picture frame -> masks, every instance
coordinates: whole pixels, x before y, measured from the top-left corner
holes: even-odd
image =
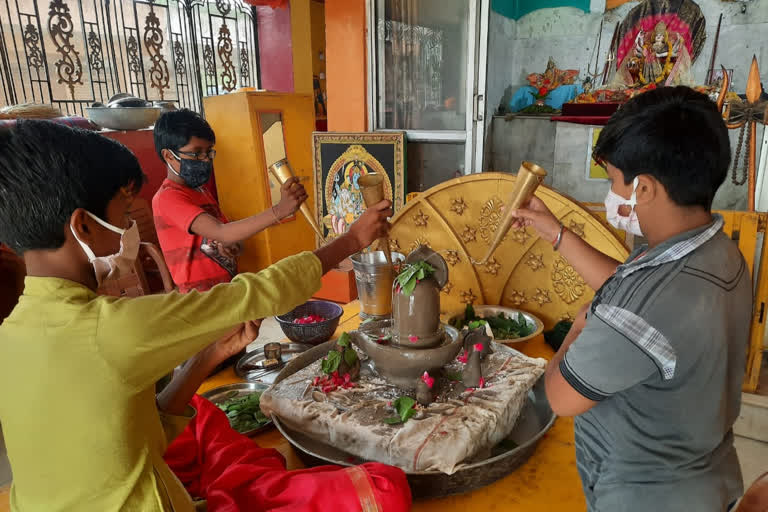
[[[609,179],[607,173],[604,168],[595,162],[592,157],[597,141],[602,130],[602,127],[591,127],[589,133],[589,144],[586,159],[586,174],[585,176],[588,181],[606,181]]]
[[[385,196],[392,201],[395,214],[405,204],[406,162],[405,132],[366,132],[350,133],[328,132],[314,132],[313,137],[313,161],[315,190],[316,220],[328,241],[346,231],[366,208],[360,191],[356,183],[360,176],[372,172],[385,174]]]

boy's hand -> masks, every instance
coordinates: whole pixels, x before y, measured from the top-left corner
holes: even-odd
[[[231,244],[225,244],[217,241],[219,251],[221,254],[228,258],[236,260],[242,252],[242,244],[238,242]]]
[[[518,210],[512,214],[516,217],[513,226],[517,230],[531,225],[543,239],[551,242],[555,241],[560,230],[560,223],[554,215],[539,198],[533,197],[525,207]]]
[[[295,213],[301,205],[308,197],[306,190],[299,182],[299,178],[295,177],[290,177],[281,187],[281,200],[276,206],[277,214],[280,219],[287,217]]]
[[[373,241],[388,235],[390,227],[387,218],[392,215],[391,202],[387,200],[383,200],[367,209],[349,228],[349,235],[352,236],[359,245],[360,250],[371,245]]]
[[[249,321],[242,324],[235,330],[212,344],[209,348],[209,356],[213,359],[211,362],[216,365],[237,354],[251,343],[258,337],[262,319],[253,321]]]

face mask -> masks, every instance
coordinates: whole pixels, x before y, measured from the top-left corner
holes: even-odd
[[[89,212],[85,212],[95,221],[107,229],[121,235],[119,252],[108,256],[97,257],[89,246],[78,238],[74,227],[70,224],[70,229],[93,266],[98,288],[107,280],[118,279],[123,276],[133,273],[133,267],[137,258],[140,245],[140,238],[137,225],[134,220],[128,229],[121,229],[106,222]]]
[[[607,220],[611,225],[617,229],[625,231],[637,236],[643,236],[635,208],[637,203],[636,196],[636,190],[640,181],[635,177],[633,184],[633,191],[629,200],[617,194],[610,189],[605,199],[606,215]],[[631,210],[629,216],[623,216],[619,214],[619,207],[623,205],[630,206]]]
[[[166,162],[169,169],[175,174],[184,180],[185,183],[191,188],[199,188],[210,180],[212,172],[212,160],[183,159],[172,152],[170,153],[180,162],[180,171],[176,172],[171,165]]]

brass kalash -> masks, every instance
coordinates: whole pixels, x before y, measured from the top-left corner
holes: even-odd
[[[405,258],[399,253],[390,253],[388,240],[384,238],[378,241],[379,251],[355,254],[352,258],[361,306],[360,316],[371,321],[352,333],[355,342],[370,359],[372,369],[382,377],[401,387],[412,388],[417,385],[422,373],[437,371],[456,357],[464,345],[458,331],[449,325],[440,322],[440,290],[448,281],[448,267],[441,255],[424,246],[418,247]],[[513,224],[515,211],[528,203],[548,172],[534,163],[524,161],[521,165],[503,217],[486,254],[477,264],[487,263]],[[391,264],[416,264],[422,260],[435,268],[435,274],[418,283],[408,295],[394,283],[396,272]],[[383,198],[382,177],[374,173],[363,176],[359,181],[368,208]],[[392,342],[384,344],[377,342],[383,338]]]

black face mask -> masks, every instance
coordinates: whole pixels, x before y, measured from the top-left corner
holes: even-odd
[[[180,162],[180,171],[176,174],[181,177],[190,188],[197,188],[205,184],[210,180],[212,172],[212,160],[182,159],[173,155]]]

